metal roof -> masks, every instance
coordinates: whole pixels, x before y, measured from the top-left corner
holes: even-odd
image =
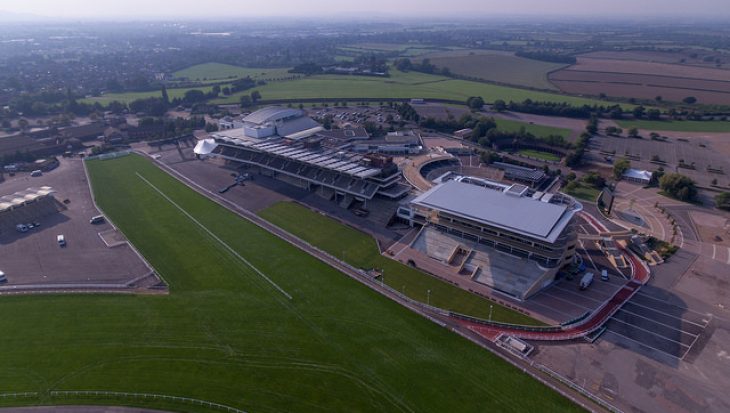
[[[412,201],[416,205],[445,212],[463,218],[542,240],[550,242],[554,242],[569,222],[575,212],[566,205],[541,202],[530,197],[510,195],[503,191],[457,181],[448,181],[432,188]]]
[[[244,122],[248,122],[256,124],[261,124],[286,118],[304,115],[302,111],[297,109],[284,108],[277,106],[270,106],[254,112],[250,114],[243,119]]]

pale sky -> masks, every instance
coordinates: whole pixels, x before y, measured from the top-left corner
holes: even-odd
[[[51,17],[106,17],[110,18],[189,17],[253,17],[260,16],[321,17],[354,16],[365,18],[369,15],[383,16],[398,15],[444,17],[471,17],[511,15],[558,16],[626,16],[645,17],[670,15],[700,17],[730,17],[730,0],[494,0],[242,0],[30,0],[0,0],[0,11],[16,13],[28,13]]]

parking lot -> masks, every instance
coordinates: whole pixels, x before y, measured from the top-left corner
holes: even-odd
[[[56,191],[55,198],[59,201],[67,200],[66,209],[38,220],[40,226],[23,233],[13,231],[0,234],[0,269],[6,274],[8,281],[0,287],[2,291],[65,288],[138,288],[159,283],[145,263],[107,222],[97,225],[90,224],[89,219],[101,213],[94,207],[81,160],[77,159],[62,159],[59,167],[38,177],[31,177],[27,174],[19,174],[0,184],[0,194],[10,194],[29,187],[50,186]],[[61,247],[57,241],[57,235],[64,235],[67,246]],[[107,245],[100,236],[100,232],[106,233]]]

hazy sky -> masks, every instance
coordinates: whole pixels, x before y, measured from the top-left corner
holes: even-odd
[[[419,15],[453,17],[470,17],[496,15],[574,16],[583,15],[608,16],[627,15],[650,16],[665,15],[730,17],[730,0],[502,0],[255,0],[44,0],[0,0],[0,10],[16,13],[28,13],[46,16],[71,17],[215,17],[223,16],[236,17],[271,15],[312,17],[344,15],[365,17],[369,14],[386,15]]]

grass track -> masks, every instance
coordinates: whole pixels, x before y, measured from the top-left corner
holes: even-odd
[[[558,135],[567,138],[573,132],[569,129],[528,123],[520,121],[505,119],[495,118],[498,129],[508,132],[517,132],[524,128],[526,132],[532,133],[534,135],[540,137],[546,137],[550,135]]]
[[[187,188],[139,156],[132,156],[108,161],[90,161],[88,165],[98,202],[109,216],[172,286],[170,296],[69,295],[0,297],[0,329],[4,332],[0,339],[0,389],[7,391],[90,390],[143,392],[192,397],[238,407],[252,412],[491,411],[550,412],[578,411],[574,405],[491,354],[409,312]],[[284,298],[150,187],[134,175],[142,175],[214,233],[293,295],[293,301]],[[203,408],[145,401],[148,406],[195,412],[210,411]],[[112,400],[67,399],[64,403],[116,403]],[[28,403],[45,404],[58,402],[45,395]]]
[[[280,202],[258,213],[265,219],[326,251],[335,256],[342,258],[352,265],[361,268],[385,268],[385,283],[418,301],[427,302],[427,291],[431,290],[430,303],[435,306],[479,317],[485,318],[489,317],[489,306],[492,302],[426,275],[417,270],[381,255],[374,239],[368,235],[295,203],[287,202]],[[543,325],[538,321],[494,303],[492,318],[496,321],[534,325]]]

